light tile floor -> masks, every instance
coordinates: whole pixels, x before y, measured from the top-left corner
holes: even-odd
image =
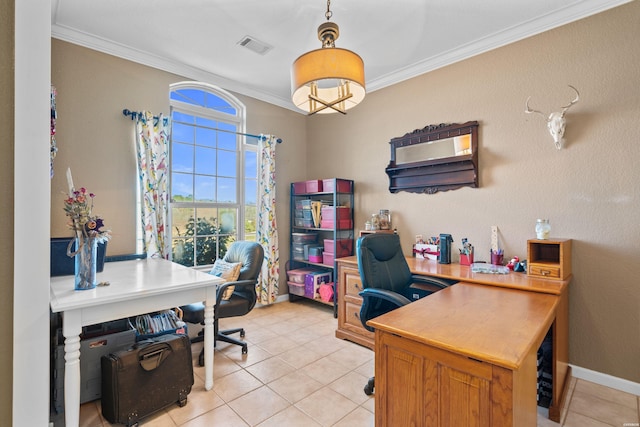
[[[374,398],[363,394],[363,388],[369,376],[373,374],[373,352],[356,344],[335,338],[336,321],[333,317],[331,308],[315,302],[302,300],[255,308],[249,315],[239,318],[221,320],[221,328],[243,326],[246,330],[246,340],[249,344],[248,355],[242,355],[239,347],[220,342],[215,352],[214,389],[208,392],[204,390],[204,368],[197,366],[197,358],[203,343],[193,344],[195,384],[184,407],[172,406],[144,420],[141,425],[150,426],[221,427],[230,426],[290,427],[325,426],[348,427],[373,426]],[[570,388],[568,409],[563,413],[562,425],[551,421],[546,416],[546,409],[539,408],[538,427],[562,426],[575,427],[640,426],[639,397],[578,379],[573,379]],[[101,416],[100,400],[81,405],[80,419],[82,427],[99,427],[112,425]],[[56,427],[64,426],[63,413],[52,417]]]

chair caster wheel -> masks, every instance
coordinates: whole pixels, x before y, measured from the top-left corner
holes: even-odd
[[[240,331],[240,337],[243,338],[245,337],[245,331],[246,330],[242,329]]]
[[[187,403],[187,398],[183,398],[185,399],[182,399],[177,402],[179,407],[184,407]]]
[[[370,378],[364,388],[364,393],[368,396],[372,395],[374,391],[374,378]]]
[[[245,344],[245,346],[242,346],[242,354],[247,354],[248,352],[248,348]]]

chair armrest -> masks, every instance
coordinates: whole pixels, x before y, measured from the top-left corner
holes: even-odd
[[[438,278],[430,276],[412,275],[412,282],[415,283],[430,284],[443,289],[452,285],[452,283],[443,279]]]
[[[245,288],[251,286],[255,286],[256,281],[250,280],[241,280],[237,281],[225,282],[217,287],[217,296],[216,300],[218,305],[222,301],[222,297],[226,288],[230,286],[235,286],[236,289],[241,288]]]
[[[376,288],[366,288],[358,294],[365,299],[381,299],[389,302],[396,305],[398,307],[400,307],[410,303],[411,301],[407,298],[402,295],[392,291],[384,289]]]
[[[363,300],[360,311],[360,320],[364,328],[372,332],[375,331],[373,327],[367,325],[368,320],[408,304],[412,301],[402,295],[386,289],[376,288],[366,288],[358,294],[363,298]]]

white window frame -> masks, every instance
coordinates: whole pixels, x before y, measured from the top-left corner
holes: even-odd
[[[236,137],[237,145],[237,168],[236,203],[196,203],[180,203],[186,206],[211,207],[225,208],[230,207],[237,209],[236,227],[238,240],[243,240],[245,236],[245,213],[246,209],[245,200],[245,188],[246,184],[245,169],[245,155],[247,151],[253,151],[257,153],[257,144],[247,141],[245,130],[246,126],[246,108],[243,103],[234,96],[220,88],[206,83],[196,82],[178,82],[169,86],[170,115],[172,118],[174,110],[197,116],[234,124],[237,131]],[[181,89],[192,89],[207,92],[221,98],[230,104],[236,111],[235,115],[226,113],[210,108],[187,103],[171,99],[171,93]],[[170,200],[169,217],[169,240],[172,248],[173,234],[171,213],[175,203]],[[169,194],[172,195],[171,182],[171,160],[169,166]],[[207,268],[211,265],[195,265],[194,268]],[[172,249],[168,256],[172,258]],[[171,139],[171,147],[174,142]]]

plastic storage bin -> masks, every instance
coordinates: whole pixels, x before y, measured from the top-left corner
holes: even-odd
[[[313,243],[317,242],[317,240],[318,234],[314,232],[315,233],[292,233],[292,239],[294,244],[297,243]]]
[[[303,283],[298,283],[288,282],[289,292],[291,294],[299,296],[305,296],[305,284]]]
[[[312,262],[316,262],[318,261],[314,261],[309,257],[319,254],[321,257],[323,245],[322,244],[316,243],[313,243],[309,244],[305,244],[304,247],[304,254],[305,260],[308,260]],[[321,250],[318,254],[317,250],[319,249]]]
[[[293,185],[293,190],[294,194],[298,195],[305,194],[307,193],[306,188],[306,182],[302,181],[304,182],[294,182]]]
[[[315,246],[317,247],[310,247],[308,252],[309,254],[308,258],[310,262],[322,263],[323,261],[322,255],[323,251],[323,247],[319,246]]]
[[[293,259],[298,260],[305,260],[304,251],[304,244],[302,243],[293,243],[292,246],[292,253]]]
[[[324,252],[335,254],[335,257],[338,258],[352,255],[353,247],[353,239],[338,239],[336,244],[333,239],[324,239]]]
[[[309,193],[313,193],[322,192],[323,190],[323,181],[321,180],[308,180],[310,181],[306,181],[306,192]]]
[[[349,207],[339,206],[335,207],[335,216],[334,214],[334,206],[328,206],[326,207],[322,207],[321,212],[321,216],[322,220],[335,220],[337,216],[337,220],[349,220],[351,217],[351,210]]]
[[[321,223],[320,228],[325,229],[333,229],[335,224],[335,228],[340,230],[353,228],[353,224],[352,220],[348,219],[341,219],[337,221],[337,223],[333,220],[321,220]]]
[[[334,262],[334,255],[333,253],[323,252],[323,264],[329,266],[333,266]]]
[[[319,270],[318,268],[301,268],[287,271],[288,278],[288,282],[291,282],[299,284],[304,284],[306,275]]]
[[[136,332],[126,319],[125,319],[84,327],[80,343],[80,350],[81,354],[80,361],[81,380],[80,389],[80,404],[101,398],[101,357],[124,348],[128,348],[136,342]],[[64,375],[65,367],[63,338],[61,328],[57,333],[56,339],[57,343],[54,355],[54,372],[53,401],[54,409],[59,413],[64,410]]]
[[[341,193],[347,193],[351,192],[350,182],[346,180],[333,178],[334,179],[325,179],[322,181],[323,187],[323,191],[328,192],[333,192],[334,190]]]

